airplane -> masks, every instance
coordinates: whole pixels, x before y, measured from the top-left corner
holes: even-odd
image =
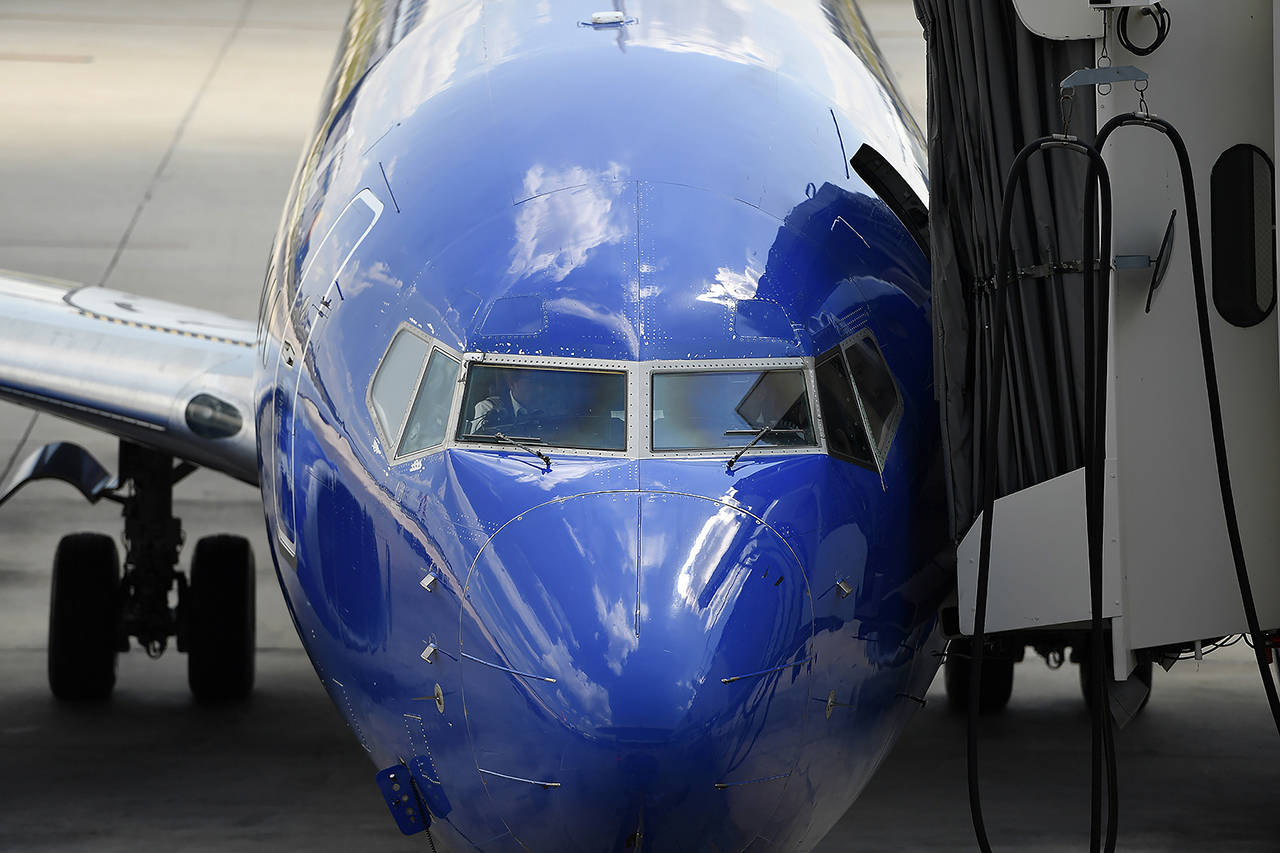
[[[1,503],[34,479],[58,479],[125,507],[125,560],[108,536],[69,534],[55,554],[49,642],[49,685],[61,700],[99,700],[112,692],[117,655],[136,643],[155,657],[175,638],[198,701],[237,701],[253,690],[254,557],[247,539],[219,535],[196,542],[189,573],[176,569],[182,530],[172,513],[173,487],[199,465],[260,486],[271,558],[297,631],[321,681],[370,758],[395,824],[445,850],[807,850],[817,843],[856,798],[918,706],[942,659],[938,609],[955,586],[932,372],[929,264],[921,218],[925,179],[920,139],[854,6],[839,0],[616,3],[610,11],[571,2],[355,2],[269,258],[257,324],[108,289],[0,274],[0,397],[119,436],[115,474],[80,447],[59,441],[35,452],[0,490]]]

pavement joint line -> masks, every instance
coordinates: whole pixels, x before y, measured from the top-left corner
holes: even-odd
[[[79,64],[87,64],[94,62],[94,56],[86,54],[54,54],[7,52],[0,52],[0,61],[11,62],[33,62]]]
[[[244,27],[253,4],[253,0],[244,0],[239,16],[221,45],[206,75],[202,81],[186,111],[180,120],[167,148],[157,166],[98,283],[99,286],[105,286],[123,254],[131,236],[180,143],[187,127],[197,110],[238,35]]]
[[[204,28],[220,28],[234,25],[236,21],[232,19],[194,18],[160,18],[65,15],[11,12],[0,14],[0,21],[29,22],[33,23],[76,24]],[[335,30],[333,26],[308,22],[278,21],[246,21],[242,29],[257,30],[268,30],[309,31],[331,33]]]

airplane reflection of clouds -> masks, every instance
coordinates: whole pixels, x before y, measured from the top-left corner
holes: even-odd
[[[555,626],[560,635],[554,641],[543,620],[528,602],[538,598],[549,611],[555,612],[551,594],[532,571],[521,571],[522,585],[512,574],[501,559],[494,553],[486,566],[485,577],[497,585],[495,590],[482,583],[475,592],[486,591],[490,602],[488,607],[477,607],[477,611],[503,612],[505,619],[497,624],[486,624],[495,647],[509,657],[512,650],[523,647],[529,660],[538,660],[544,668],[537,675],[557,678],[555,689],[563,708],[571,707],[581,711],[588,718],[581,722],[591,726],[608,725],[613,718],[607,691],[574,664],[574,656],[565,641],[566,636],[578,646],[570,625],[566,623]],[[566,691],[578,700],[572,703],[566,695]]]
[[[555,282],[563,281],[573,270],[584,264],[590,252],[597,247],[621,242],[629,231],[628,210],[613,205],[625,188],[626,169],[616,163],[610,163],[606,169],[595,171],[576,165],[556,171],[538,163],[528,169],[523,180],[523,194],[526,200],[521,202],[515,225],[515,246],[508,274],[517,279],[545,272]]]
[[[616,675],[620,676],[627,657],[638,648],[639,640],[635,635],[632,623],[634,617],[621,599],[607,604],[598,585],[593,585],[593,595],[597,616],[605,629],[608,642],[606,661],[611,671]]]
[[[748,33],[752,10],[750,4],[728,0],[717,3],[690,4],[682,1],[677,3],[652,3],[650,9],[637,13],[641,24],[635,40],[637,45],[656,47],[668,52],[701,54],[740,64],[760,65],[775,70],[783,59],[776,51],[767,50]],[[666,22],[680,20],[678,29],[669,28]],[[682,15],[670,14],[671,8],[678,6]]]
[[[537,557],[526,547],[523,538],[536,529],[541,542],[560,543],[539,553],[570,559],[585,568],[598,562],[600,554],[629,555],[634,566],[636,558],[634,535],[606,524],[586,536],[550,505],[529,510],[492,537],[469,583],[476,620],[505,663],[520,669],[532,664],[535,675],[555,677],[555,687],[525,684],[524,689],[534,694],[550,688],[560,707],[546,710],[557,718],[570,711],[574,717],[565,721],[583,731],[612,724],[614,716],[607,687],[591,677],[591,646],[603,637],[601,656],[613,675],[621,675],[625,660],[639,645],[633,629],[634,613],[622,599],[610,602],[597,582],[592,584],[592,608],[597,621],[583,621],[575,617],[582,613],[565,595],[574,596],[574,590],[547,586]],[[583,495],[577,500],[598,501],[613,499],[604,495]],[[483,618],[485,614],[502,614],[502,619]]]
[[[706,608],[704,619],[704,626],[707,631],[721,623],[722,616],[731,610],[751,572],[749,569],[736,565],[730,577],[716,587],[716,591]]]
[[[390,265],[383,261],[375,261],[367,269],[362,269],[358,255],[353,257],[339,280],[346,298],[350,298],[364,291],[374,284],[392,287],[398,291],[403,287],[403,280],[391,274]]]
[[[613,717],[608,691],[573,664],[573,655],[562,640],[557,640],[540,658],[548,672],[556,673],[557,681],[555,691],[559,696],[562,708],[572,708],[581,712],[585,718],[577,723],[582,728],[607,726],[612,723]],[[577,703],[571,702],[565,695],[566,691],[576,697]]]
[[[360,108],[396,120],[411,114],[420,106],[470,72],[483,68],[484,44],[482,35],[483,3],[448,4],[433,4],[427,6],[421,19],[406,37],[406,41],[431,45],[430,50],[414,49],[392,50],[384,60],[388,76],[396,78],[397,84],[378,88],[360,101]],[[363,151],[378,141],[379,136],[367,134],[353,140],[354,150]],[[386,133],[380,123],[358,122],[361,128],[379,128],[378,133]]]
[[[825,80],[829,89],[823,93],[836,105],[837,111],[851,117],[871,108],[892,114],[906,109],[896,102],[889,88],[874,77],[882,68],[872,46],[854,20],[833,8],[839,4],[798,3],[793,0],[767,0],[767,9],[734,0],[689,4],[681,0],[650,3],[638,16],[641,23],[632,37],[635,44],[674,53],[695,53],[740,64],[757,66],[794,82]],[[867,140],[890,159],[921,197],[926,197],[921,141],[907,127],[892,123],[867,123],[853,129],[855,139],[859,133],[872,135]],[[773,43],[767,49],[756,42],[751,33],[760,31],[781,33],[794,31],[817,35],[803,41]],[[678,30],[666,27],[665,20],[682,20]],[[865,74],[857,66],[872,72]]]
[[[630,353],[634,355],[639,352],[640,340],[636,326],[628,317],[605,307],[591,304],[582,300],[565,296],[546,300],[545,305],[548,312],[557,315],[569,317],[576,317],[589,321],[594,325],[610,329],[622,340],[627,342]]]
[[[719,267],[715,277],[715,283],[706,283],[706,290],[695,298],[699,301],[718,303],[732,309],[737,301],[755,298],[763,271],[749,260],[741,273],[728,267]]]
[[[800,68],[801,63],[815,60],[819,62],[831,87],[831,97],[847,115],[855,115],[870,105],[891,114],[900,110],[905,113],[905,107],[895,101],[890,88],[876,80],[874,72],[881,70],[879,59],[873,54],[874,48],[868,40],[857,37],[864,31],[850,32],[826,4],[795,3],[790,0],[768,0],[776,12],[794,20],[798,29],[808,32],[830,31],[831,36],[812,40],[816,50],[811,53],[794,53],[790,58],[796,62],[795,66],[784,65],[780,70],[782,74],[795,79],[823,79],[819,73]],[[919,166],[923,161],[921,141],[908,130],[909,114],[905,122],[872,123],[856,128],[857,132],[873,134],[868,141],[890,160],[921,197],[927,197],[924,175]],[[874,74],[856,73],[853,67],[858,62]]]
[[[740,528],[741,513],[732,507],[721,506],[715,515],[708,518],[695,538],[681,567],[677,573],[675,589],[678,599],[682,599],[693,612],[699,611],[698,599],[713,573],[729,551]]]

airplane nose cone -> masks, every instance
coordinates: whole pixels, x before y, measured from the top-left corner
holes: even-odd
[[[770,526],[738,508],[695,496],[653,492],[584,494],[531,509],[501,528],[485,546],[467,578],[461,633],[463,700],[478,771],[496,812],[528,850],[742,849],[759,836],[769,838],[789,816],[777,814],[803,741],[813,634],[812,602],[804,574],[792,551]]]

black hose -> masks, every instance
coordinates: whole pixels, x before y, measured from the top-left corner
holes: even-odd
[[[1104,259],[1110,258],[1111,202],[1109,174],[1098,150],[1072,137],[1046,136],[1029,143],[1015,158],[1005,184],[1000,224],[996,278],[991,300],[990,332],[993,348],[982,440],[983,490],[983,520],[976,588],[967,731],[968,789],[975,835],[982,853],[992,853],[982,811],[978,769],[977,725],[989,584],[991,541],[997,484],[995,445],[1003,391],[1002,372],[1006,355],[1005,332],[1005,288],[1012,269],[1011,219],[1015,194],[1031,154],[1060,147],[1087,156],[1090,162],[1088,199],[1084,219],[1084,278],[1086,326],[1086,513],[1089,543],[1092,642],[1096,672],[1104,673],[1102,600],[1103,489],[1105,460],[1106,334],[1110,276],[1103,275],[1103,299],[1097,299],[1094,265],[1094,183],[1102,189],[1101,251]],[[1091,821],[1091,850],[1097,853],[1102,843],[1103,806],[1102,789],[1107,788],[1106,852],[1116,849],[1118,803],[1114,738],[1110,728],[1109,686],[1105,677],[1094,678]]]
[[[1155,52],[1164,42],[1167,38],[1171,27],[1171,18],[1169,13],[1159,2],[1152,7],[1145,7],[1140,10],[1139,14],[1151,17],[1155,22],[1157,33],[1153,41],[1145,46],[1136,46],[1129,37],[1128,28],[1128,16],[1130,11],[1128,7],[1121,10],[1116,25],[1117,38],[1123,47],[1130,52],[1138,56],[1147,56]]]
[[[1086,175],[1083,241],[1086,393],[1085,410],[1086,511],[1091,607],[1089,655],[1095,676],[1091,683],[1091,853],[1115,850],[1118,838],[1118,771],[1110,706],[1110,680],[1106,675],[1107,647],[1103,616],[1103,534],[1105,501],[1106,409],[1110,291],[1110,237],[1112,232],[1110,186],[1099,146],[1094,146]],[[1104,188],[1099,258],[1104,270],[1101,300],[1093,278],[1096,190],[1100,183]],[[1102,788],[1106,793],[1106,809],[1102,808]],[[1106,832],[1103,841],[1104,812]]]
[[[1128,113],[1111,118],[1098,133],[1096,143],[1099,150],[1113,131],[1122,126],[1139,126],[1162,132],[1171,143],[1178,159],[1183,184],[1197,318],[1216,463],[1222,503],[1234,565],[1249,633],[1252,638],[1256,660],[1274,723],[1280,733],[1280,700],[1267,658],[1266,642],[1261,630],[1244,555],[1230,478],[1216,368],[1207,305],[1207,293],[1193,174],[1185,143],[1176,129],[1167,121],[1151,115]]]

